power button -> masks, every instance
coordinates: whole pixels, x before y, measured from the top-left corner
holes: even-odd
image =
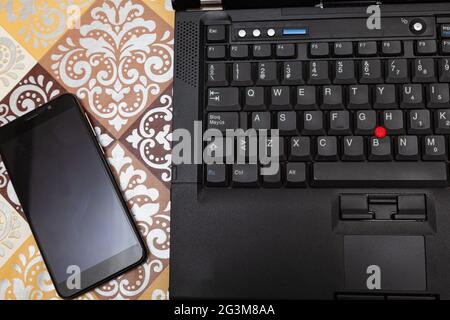
[[[410,23],[410,28],[411,32],[417,35],[424,33],[426,30],[426,25],[424,21],[420,19],[413,19]]]

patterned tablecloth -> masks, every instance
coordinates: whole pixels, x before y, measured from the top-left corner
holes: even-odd
[[[168,299],[168,269],[170,230],[170,143],[172,112],[173,36],[173,13],[170,9],[170,0],[0,0],[0,126],[9,122],[64,92],[74,93],[80,98],[94,125],[121,188],[150,251],[147,263],[84,295],[82,299]],[[0,299],[59,299],[56,293],[4,167],[0,161]]]

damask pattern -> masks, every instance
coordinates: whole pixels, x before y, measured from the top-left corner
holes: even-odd
[[[60,299],[56,292],[42,258],[32,237],[29,238],[18,252],[16,256],[11,259],[11,266],[6,265],[5,268],[0,270],[0,274],[5,274],[5,278],[0,278],[0,300],[51,300]],[[91,293],[87,293],[78,299],[95,300],[96,296]]]
[[[2,99],[27,72],[34,66],[36,62],[13,38],[0,26],[0,99]]]
[[[23,218],[8,204],[4,198],[0,196],[0,265],[8,260],[8,259],[20,245],[32,234],[27,224]]]
[[[159,101],[155,102],[143,116],[136,122],[139,124],[124,136],[131,149],[135,150],[140,158],[147,164],[154,174],[164,182],[169,182],[171,178],[171,171],[170,167],[171,161],[171,134],[172,130],[171,125],[173,115],[172,112],[172,90],[170,89],[160,96]]]
[[[0,127],[65,92],[76,94],[89,115],[100,143],[104,149],[112,169],[149,251],[148,259],[144,264],[84,295],[80,299],[168,299],[170,235],[170,152],[172,109],[173,37],[173,13],[169,10],[170,0],[20,0],[0,0]],[[5,168],[0,158],[0,299],[58,299],[38,249],[24,218],[22,210]],[[80,5],[80,29],[67,29],[69,8],[72,4]],[[2,86],[5,76],[2,70],[6,68],[10,85],[2,91]],[[14,213],[13,217],[2,214],[2,205],[8,206]],[[9,59],[14,59],[18,69],[11,68]],[[11,70],[17,73],[17,77],[11,74]],[[10,42],[15,44],[15,52]]]
[[[88,8],[93,0],[0,0],[0,20],[4,28],[13,35],[18,42],[19,42],[37,59],[41,58],[43,54],[47,51],[58,38],[63,35],[69,25],[68,21],[72,16],[71,6],[76,5],[79,15]]]
[[[92,115],[116,137],[120,136],[133,122],[161,93],[169,84],[172,77],[173,37],[170,27],[143,4],[137,1],[106,0],[96,2],[83,17],[80,30],[71,30],[48,54],[43,60],[43,64],[68,90],[77,94],[83,101]]]

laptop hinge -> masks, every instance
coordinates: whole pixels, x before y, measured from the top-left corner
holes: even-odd
[[[203,10],[223,10],[223,7],[222,0],[200,0],[200,9]]]
[[[381,5],[382,1],[378,0],[374,0],[344,1],[323,0],[320,0],[319,4],[315,5],[320,8],[333,7],[345,7],[352,6],[350,7],[359,6],[380,5]]]
[[[223,10],[224,6],[223,5],[222,0],[172,0],[172,5],[174,10],[178,11],[203,10]]]

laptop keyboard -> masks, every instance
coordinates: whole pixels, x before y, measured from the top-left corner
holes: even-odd
[[[405,40],[329,41],[299,41],[282,43],[265,41],[242,44],[228,43],[229,25],[206,26],[204,127],[218,129],[225,133],[226,129],[278,129],[281,137],[279,153],[281,168],[277,174],[261,176],[259,164],[205,164],[204,184],[213,187],[444,187],[448,185],[448,157],[450,126],[450,41],[441,36],[438,30],[436,39]],[[235,152],[245,152],[249,149],[245,141],[238,141]]]

